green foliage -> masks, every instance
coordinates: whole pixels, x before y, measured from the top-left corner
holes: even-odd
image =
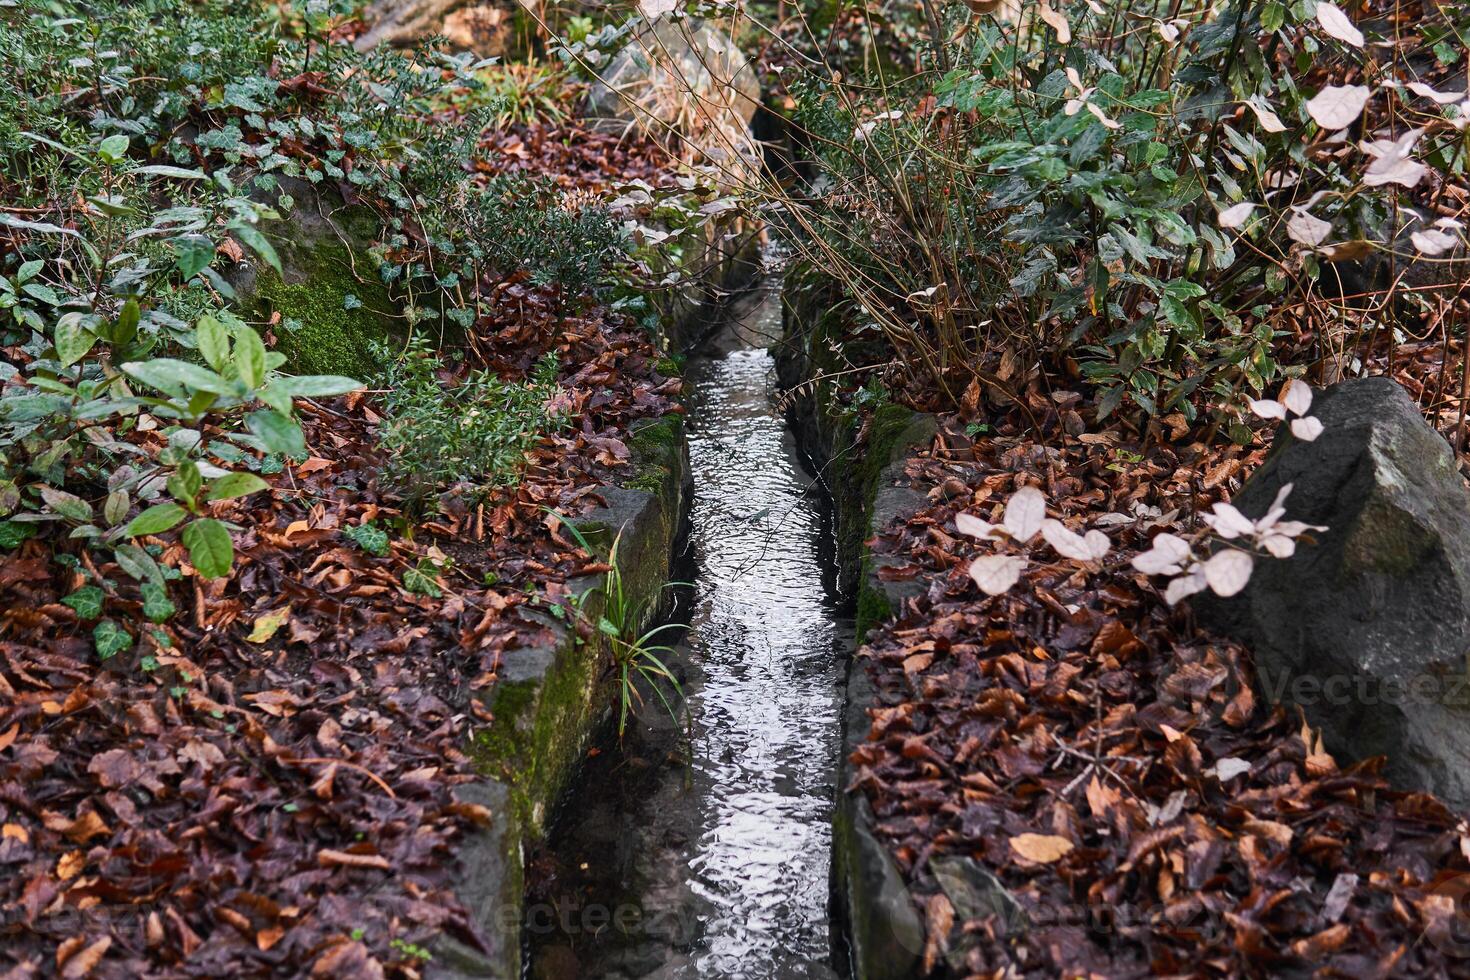
[[[1318,22],[1314,3],[1130,4],[1104,1],[1046,13],[1069,21],[1065,39],[1028,1],[1021,18],[977,16],[962,4],[947,5],[921,39],[911,60],[925,69],[904,78],[884,76],[882,65],[811,72],[792,82],[797,124],[816,151],[821,173],[811,196],[786,199],[790,238],[808,261],[842,281],[858,332],[883,337],[910,376],[953,406],[973,383],[1014,397],[1035,362],[1073,357],[1097,390],[1101,416],[1129,404],[1151,414],[1178,411],[1192,420],[1200,403],[1222,406],[1268,385],[1281,371],[1272,350],[1287,311],[1315,310],[1324,321],[1338,320],[1318,282],[1327,263],[1400,247],[1382,229],[1410,181],[1364,179],[1370,153],[1328,152],[1309,98],[1321,84],[1320,67],[1337,67],[1393,91],[1414,78],[1396,45],[1338,43]],[[1415,155],[1451,173],[1464,173],[1467,139],[1456,109],[1435,109],[1413,123],[1424,130]],[[1444,6],[1420,28],[1428,41],[1464,11]],[[1238,225],[1225,212],[1245,204],[1257,210]]]
[[[381,397],[382,421],[378,437],[384,458],[383,480],[412,504],[419,504],[431,495],[459,485],[475,495],[516,482],[526,454],[546,432],[563,423],[548,405],[556,391],[557,360],[553,354],[542,359],[529,382],[504,382],[488,371],[474,371],[455,381],[441,381],[442,363],[422,338],[414,338],[403,353],[393,359],[378,386],[386,391]]]
[[[390,552],[391,546],[388,534],[370,521],[359,525],[342,528],[342,534],[365,552],[376,557],[386,557]]]
[[[649,598],[636,598],[627,587],[619,559],[620,529],[608,550],[606,571],[602,584],[577,599],[576,608],[586,623],[604,637],[610,647],[619,693],[619,737],[625,734],[627,721],[643,701],[637,682],[646,682],[671,717],[677,720],[675,708],[660,687],[665,683],[681,700],[683,695],[681,684],[664,662],[665,656],[674,652],[671,647],[653,641],[662,634],[685,628],[679,623],[668,623],[644,630],[651,613]],[[562,522],[583,549],[590,554],[598,553],[582,531],[562,517]],[[601,612],[594,618],[586,613],[588,599],[594,594],[602,598]]]

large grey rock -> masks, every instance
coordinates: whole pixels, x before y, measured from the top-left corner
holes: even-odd
[[[588,117],[618,127],[634,126],[661,133],[665,126],[694,135],[744,133],[762,97],[756,72],[734,41],[717,27],[705,21],[664,18],[638,33],[601,68],[588,94]]]
[[[1292,483],[1286,517],[1329,527],[1287,560],[1260,559],[1247,590],[1231,601],[1207,600],[1195,604],[1203,621],[1245,641],[1253,651],[1259,686],[1268,697],[1301,704],[1313,725],[1323,728],[1329,749],[1352,758],[1387,755],[1389,779],[1403,788],[1434,791],[1461,808],[1470,806],[1470,692],[1467,688],[1467,653],[1470,649],[1470,499],[1447,443],[1425,423],[1407,394],[1388,378],[1370,378],[1339,383],[1319,395],[1312,411],[1325,426],[1316,442],[1297,441],[1283,428],[1271,453],[1234,502],[1248,517],[1262,517],[1281,486]]]

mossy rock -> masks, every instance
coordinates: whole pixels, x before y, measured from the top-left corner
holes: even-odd
[[[402,330],[397,305],[377,274],[377,261],[368,250],[383,228],[378,215],[365,205],[345,205],[338,194],[296,179],[282,178],[279,189],[294,198],[294,207],[280,219],[261,226],[280,257],[281,273],[260,262],[240,263],[231,277],[247,316],[266,323],[278,312],[282,321],[275,326],[276,349],[286,356],[286,371],[297,374],[338,374],[361,378],[371,377],[380,367],[368,349],[371,342],[385,343]],[[287,329],[288,321],[301,324],[295,329]]]

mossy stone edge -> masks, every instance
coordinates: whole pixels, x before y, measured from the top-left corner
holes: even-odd
[[[798,269],[789,278],[784,294],[783,340],[776,354],[780,385],[799,394],[792,402],[791,417],[799,445],[830,496],[838,567],[837,589],[856,600],[854,653],[869,629],[893,615],[902,601],[920,587],[918,583],[881,581],[877,571],[893,560],[870,552],[865,543],[878,530],[919,510],[928,502],[902,479],[904,463],[914,451],[927,445],[937,430],[936,418],[897,405],[883,404],[868,417],[863,445],[858,445],[861,417],[835,401],[835,385],[816,379],[837,368],[832,342],[843,333],[843,313],[820,278]],[[925,929],[898,868],[873,830],[875,818],[865,798],[839,789],[833,816],[832,878],[835,914],[845,931],[853,980],[894,980],[920,976]],[[854,775],[848,757],[865,739],[871,725],[867,710],[877,703],[865,666],[854,656],[848,661],[838,787],[848,787]]]

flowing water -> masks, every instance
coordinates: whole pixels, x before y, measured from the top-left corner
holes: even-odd
[[[684,678],[687,714],[676,724],[652,698],[619,746],[614,739],[590,760],[547,848],[531,862],[526,925],[532,976],[544,980],[579,977],[834,978],[828,928],[830,825],[840,713],[841,653],[849,626],[823,590],[818,504],[772,396],[774,362],[766,349],[780,333],[779,289],[774,283],[738,304],[722,330],[688,366],[690,454],[693,472],[691,629],[675,661]]]

